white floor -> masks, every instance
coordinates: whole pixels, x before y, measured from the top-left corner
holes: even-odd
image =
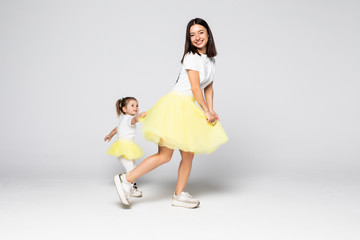
[[[360,193],[358,184],[315,181],[299,177],[283,177],[266,175],[227,181],[222,184],[212,182],[208,179],[191,179],[187,190],[202,202],[199,209],[187,209],[171,207],[170,200],[175,182],[171,180],[163,180],[147,178],[138,182],[144,193],[144,198],[134,200],[131,208],[124,208],[120,203],[111,179],[72,180],[0,179],[0,239],[125,239],[182,239],[261,239],[292,240],[301,239],[308,240],[312,239],[341,240],[360,239]]]

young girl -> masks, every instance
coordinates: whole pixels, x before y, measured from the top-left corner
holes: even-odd
[[[212,153],[217,147],[226,142],[228,138],[219,121],[219,118],[213,108],[213,86],[215,67],[215,62],[214,58],[217,54],[212,33],[207,23],[203,20],[199,18],[195,18],[188,23],[186,33],[185,51],[181,61],[182,67],[180,74],[172,91],[168,94],[164,96],[148,111],[146,116],[143,120],[142,131],[146,139],[155,142],[158,146],[158,153],[146,158],[143,162],[130,172],[124,173],[116,177],[118,191],[121,202],[126,205],[130,204],[129,198],[133,183],[136,179],[159,166],[170,161],[175,149],[179,149],[182,158],[178,170],[178,178],[176,188],[172,198],[172,205],[181,207],[194,208],[199,206],[200,202],[184,191],[189,177],[192,165],[192,161],[195,153]],[[195,99],[201,108],[201,110],[195,103]]]
[[[134,142],[136,131],[136,124],[139,120],[139,118],[143,117],[147,114],[144,112],[138,114],[138,104],[137,100],[133,97],[126,97],[121,99],[117,100],[116,105],[116,109],[118,117],[120,118],[118,126],[113,129],[109,134],[105,136],[104,141],[110,141],[115,134],[117,134],[117,141],[114,142],[108,150],[107,153],[118,158],[124,167],[127,173],[132,170],[136,167],[135,160],[139,158],[143,155],[143,152],[139,146]],[[130,196],[135,197],[142,197],[142,191],[136,187],[136,183],[134,183],[130,191]]]

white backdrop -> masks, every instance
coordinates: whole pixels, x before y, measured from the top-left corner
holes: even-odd
[[[163,95],[171,90],[178,74],[184,45],[186,23],[194,17],[204,18],[212,29],[218,51],[215,87],[215,108],[229,137],[229,142],[210,155],[198,156],[194,164],[193,177],[217,173],[228,176],[236,176],[266,172],[300,174],[325,177],[339,177],[356,178],[359,173],[360,115],[360,67],[360,3],[356,1],[184,1],[107,1],[83,0],[47,1],[43,0],[25,1],[0,1],[0,90],[1,128],[0,177],[56,177],[63,178],[89,176],[108,177],[121,170],[120,164],[105,153],[110,144],[102,142],[104,137],[117,123],[114,103],[119,97],[132,96],[138,98],[141,110],[147,110]],[[171,175],[174,179],[179,157],[176,152],[173,162],[156,170],[157,176]],[[157,150],[154,144],[143,140],[139,125],[137,141],[148,156]]]

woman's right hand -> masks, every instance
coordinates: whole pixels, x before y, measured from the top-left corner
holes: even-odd
[[[216,124],[217,120],[216,115],[209,111],[208,111],[204,113],[206,114],[205,115],[207,119],[207,122],[213,125],[214,126]]]

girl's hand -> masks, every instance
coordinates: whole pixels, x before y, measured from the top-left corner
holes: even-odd
[[[146,112],[142,112],[139,114],[140,118],[144,118],[146,116]]]
[[[132,117],[131,124],[133,125],[142,120],[140,119],[143,118],[146,116],[146,112],[142,112],[138,114],[133,118]]]
[[[214,126],[216,124],[217,120],[216,115],[209,111],[208,111],[204,113],[206,114],[205,115],[207,119],[207,122],[213,125]]]
[[[109,142],[110,141],[112,137],[110,135],[106,135],[104,139],[104,141],[108,141]]]

